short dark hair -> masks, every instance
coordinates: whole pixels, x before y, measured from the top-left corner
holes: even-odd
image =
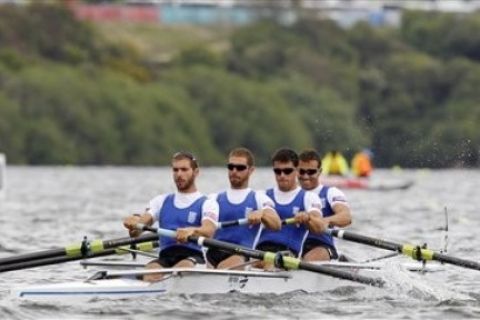
[[[185,151],[181,151],[176,153],[172,156],[172,161],[185,160],[189,160],[190,162],[190,164],[193,169],[197,169],[199,166],[198,161],[192,153]]]
[[[303,150],[299,155],[299,160],[302,161],[308,162],[309,161],[316,161],[318,162],[318,166],[320,169],[321,165],[321,159],[320,155],[316,150],[312,149],[305,149],[307,150]]]
[[[281,148],[276,151],[275,152],[272,157],[272,164],[274,164],[274,162],[283,162],[281,163],[291,162],[294,164],[294,168],[298,166],[299,159],[297,154],[294,150],[287,148]]]
[[[248,149],[244,147],[237,147],[239,148],[235,148],[229,152],[229,157],[235,156],[238,157],[243,157],[247,159],[247,163],[250,167],[255,165],[255,161],[253,153]]]

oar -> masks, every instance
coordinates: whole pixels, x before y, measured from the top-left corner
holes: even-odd
[[[368,245],[379,248],[398,252],[417,260],[435,260],[444,263],[456,265],[458,266],[476,270],[480,270],[480,263],[471,260],[467,260],[450,256],[445,254],[439,253],[432,250],[409,244],[403,244],[376,238],[370,237],[339,229],[329,229],[328,233],[335,237],[354,242]]]
[[[219,229],[228,228],[226,227],[240,226],[248,224],[248,219],[246,218],[236,220],[219,222],[217,228]],[[288,218],[281,221],[282,225],[286,225],[295,223],[295,219],[293,218]]]
[[[30,268],[47,265],[63,263],[72,261],[85,259],[90,258],[101,257],[116,254],[125,254],[129,252],[124,250],[119,250],[120,246],[116,249],[108,249],[101,252],[89,254],[89,255],[84,257],[82,256],[77,257],[61,256],[45,258],[38,259],[8,264],[0,266],[0,272],[4,272],[25,269]],[[153,242],[150,242],[150,247],[154,248],[153,247]]]
[[[190,236],[187,241],[206,247],[221,249],[229,251],[247,257],[264,261],[268,263],[273,263],[275,266],[287,269],[294,269],[305,270],[330,276],[335,278],[352,281],[377,287],[382,287],[385,285],[385,281],[379,278],[372,278],[349,272],[328,267],[305,262],[293,257],[283,256],[279,253],[267,252],[248,248],[234,244],[204,237]],[[150,231],[168,237],[176,237],[176,232],[168,229],[156,228],[151,227],[138,223],[137,228],[141,230]]]
[[[146,235],[133,239],[129,237],[107,240],[97,240],[89,241],[85,240],[82,242],[72,244],[65,247],[45,250],[36,252],[17,255],[4,258],[0,258],[0,272],[20,269],[57,263],[72,261],[87,258],[105,256],[118,253],[114,250],[107,249],[150,241],[154,240],[154,247],[158,247],[158,235]],[[223,222],[219,224],[219,228],[223,228],[248,224],[248,219],[241,219],[237,220]],[[139,249],[143,251],[147,251],[147,249]]]
[[[154,234],[149,234],[134,238],[123,238],[108,240],[97,240],[89,241],[85,240],[82,242],[73,244],[65,247],[24,254],[4,258],[0,259],[0,272],[27,268],[30,266],[36,266],[49,264],[90,258],[117,253],[117,250],[109,250],[122,246],[138,244],[148,242],[152,242],[151,246],[145,245],[145,251],[149,247],[157,246],[158,235]],[[137,248],[143,246],[139,245]]]

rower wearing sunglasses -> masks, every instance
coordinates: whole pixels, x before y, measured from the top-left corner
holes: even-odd
[[[285,251],[289,252],[295,256],[301,255],[302,245],[308,232],[321,233],[326,229],[326,225],[323,223],[321,211],[321,202],[317,194],[304,190],[297,185],[297,167],[299,163],[299,159],[296,152],[287,148],[283,148],[276,151],[272,158],[273,170],[275,175],[276,183],[275,187],[266,191],[267,195],[273,199],[277,212],[282,220],[288,219],[294,217],[297,224],[289,224],[282,227],[281,231],[277,232],[269,230],[262,230],[258,244],[256,248],[260,250],[274,252]]]
[[[263,191],[255,191],[249,188],[249,180],[255,169],[254,157],[251,151],[245,148],[236,148],[229,153],[227,166],[230,188],[223,192],[216,194],[210,196],[219,203],[219,222],[232,221],[247,218],[247,225],[234,226],[223,229],[218,229],[215,235],[215,239],[237,244],[249,248],[253,248],[260,228],[260,224],[271,230],[280,230],[281,226],[281,222],[275,210],[273,201]],[[213,267],[223,269],[236,267],[243,269],[246,259],[243,255],[239,255],[221,249],[209,248],[206,254],[207,260]]]
[[[312,191],[319,195],[322,202],[322,207],[323,219],[329,227],[345,227],[351,224],[352,219],[350,209],[345,195],[342,191],[335,187],[324,186],[320,183],[319,176],[321,172],[321,159],[319,154],[314,150],[311,149],[301,152],[299,156],[298,179],[301,186],[304,190]],[[310,232],[303,246],[303,259],[307,261],[320,261],[333,259],[337,259],[338,255],[332,236],[324,233],[317,234]]]

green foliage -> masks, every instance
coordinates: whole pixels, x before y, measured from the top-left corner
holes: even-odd
[[[466,57],[473,60],[480,60],[480,35],[478,31],[480,28],[480,13],[467,14],[461,13],[415,12],[407,12],[404,16],[401,32],[403,36],[408,43],[421,50],[439,57],[448,58],[459,56],[460,57]]]
[[[184,27],[94,25],[77,21],[65,7],[35,2],[27,6],[0,5],[0,150],[7,153],[10,162],[32,164],[167,164],[172,153],[181,150],[192,150],[204,165],[220,164],[231,147],[246,146],[254,151],[260,164],[267,165],[271,154],[277,147],[288,146],[298,150],[313,146],[322,153],[332,149],[341,150],[349,156],[359,149],[370,146],[375,152],[375,166],[436,167],[465,166],[478,167],[480,163],[480,107],[479,25],[480,14],[465,15],[417,12],[406,12],[401,29],[374,28],[362,22],[349,29],[342,29],[331,21],[305,18],[288,27],[269,20],[239,28],[227,39],[230,31]],[[116,29],[126,30],[130,33],[122,36]]]
[[[272,21],[265,21],[255,25],[245,27],[234,34],[231,39],[232,47],[231,51],[227,54],[227,62],[229,70],[247,76],[255,77],[274,76],[282,69],[286,62],[286,48],[296,43],[296,39],[284,30],[282,26],[276,24]]]
[[[312,145],[303,147],[314,147],[321,152],[325,153],[333,149],[340,150],[349,155],[353,154],[361,146],[369,146],[369,140],[357,121],[355,111],[355,106],[341,99],[336,92],[328,88],[323,88],[319,89],[312,86],[308,80],[297,77],[286,81],[278,81],[274,84],[279,93],[287,102],[291,110],[300,116],[305,127],[312,137],[313,141]],[[342,127],[342,131],[337,129]]]
[[[94,36],[94,32],[92,28],[85,24],[79,22],[74,19],[71,12],[61,5],[47,5],[40,2],[34,2],[26,7],[10,5],[4,5],[0,7],[0,42],[5,45],[15,49],[25,55],[31,55],[38,54],[46,58],[56,60],[73,62],[84,61],[88,59],[95,60],[97,47]]]
[[[197,46],[193,47],[187,48],[180,51],[174,58],[172,64],[179,66],[188,66],[201,65],[213,67],[222,67],[222,60],[220,56],[205,47]]]
[[[24,152],[25,136],[25,126],[21,118],[20,108],[18,104],[0,93],[0,150],[4,151],[8,151],[8,155],[14,162],[21,163],[25,162]]]
[[[50,65],[46,68],[40,67],[29,69],[22,72],[5,86],[5,93],[11,100],[22,100],[22,106],[15,115],[21,117],[25,132],[25,162],[30,163],[129,164],[156,164],[168,161],[172,151],[181,148],[195,149],[202,148],[215,160],[215,150],[207,139],[208,134],[195,112],[189,109],[190,102],[184,93],[157,86],[145,88],[127,78],[122,78],[110,72],[98,71],[75,71],[69,68]],[[6,134],[3,145],[14,144],[10,141],[14,136]],[[8,153],[13,162],[23,160],[12,157]],[[11,114],[5,119],[14,118]]]
[[[298,148],[305,145],[311,145],[310,135],[292,108],[267,84],[249,81],[238,76],[219,70],[214,70],[203,67],[195,67],[186,69],[177,70],[165,76],[164,82],[175,83],[185,88],[211,129],[211,138],[219,150],[224,154],[236,146],[243,145],[255,151],[261,163],[266,163],[274,149],[284,145]],[[265,148],[266,144],[270,148]]]

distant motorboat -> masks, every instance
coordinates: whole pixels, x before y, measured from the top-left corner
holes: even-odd
[[[322,176],[321,181],[323,185],[336,187],[342,189],[353,189],[372,190],[383,191],[398,190],[402,190],[410,188],[414,183],[414,181],[409,179],[379,179],[362,177],[342,176]]]

